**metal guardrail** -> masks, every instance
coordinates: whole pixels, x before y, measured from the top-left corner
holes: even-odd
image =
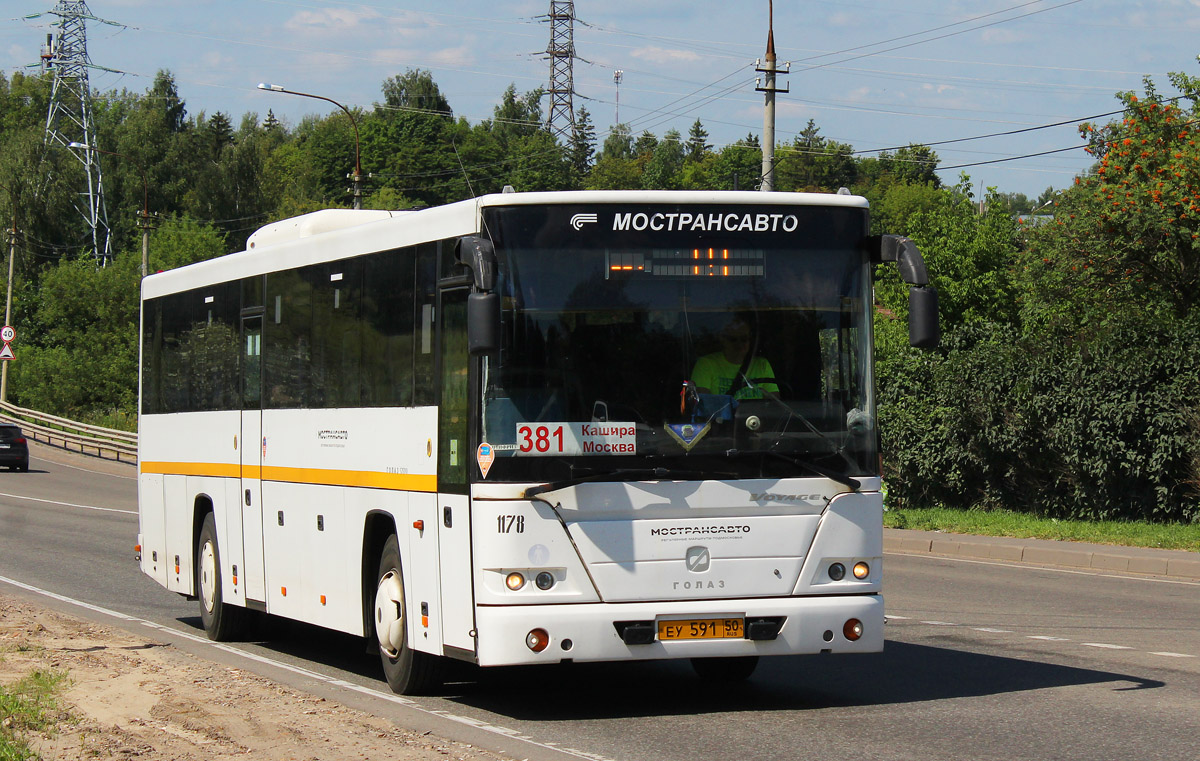
[[[134,433],[85,424],[13,405],[6,402],[0,402],[0,411],[21,427],[27,437],[41,442],[86,454],[119,461],[136,462],[138,434]]]

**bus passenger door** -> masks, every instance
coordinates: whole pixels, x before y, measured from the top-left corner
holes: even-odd
[[[469,449],[470,392],[466,308],[467,289],[459,289],[441,291],[438,311],[440,359],[438,434],[438,524],[443,642],[446,646],[475,654],[474,611],[469,500],[469,475],[473,454]]]
[[[264,603],[266,599],[261,478],[262,456],[262,314],[242,317],[242,398],[241,431],[239,444],[240,460],[240,482],[239,501],[241,508],[244,568],[239,570],[239,581],[243,586],[246,600]]]

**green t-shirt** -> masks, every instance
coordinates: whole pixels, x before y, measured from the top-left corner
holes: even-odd
[[[729,394],[741,364],[729,362],[720,351],[701,357],[697,362],[693,371],[691,380],[698,388],[707,389],[708,393],[719,394]],[[734,395],[735,399],[763,399],[762,390],[778,394],[778,387],[775,383],[757,382],[761,379],[773,379],[775,375],[769,361],[762,357],[755,357],[747,369],[746,376],[749,380],[756,382],[754,389],[742,382]]]

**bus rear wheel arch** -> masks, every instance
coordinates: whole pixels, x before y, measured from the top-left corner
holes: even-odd
[[[443,681],[444,661],[438,656],[414,650],[409,646],[407,634],[407,605],[397,537],[393,534],[388,537],[382,547],[376,577],[376,588],[371,619],[385,677],[393,693],[409,695],[426,694],[440,687]]]

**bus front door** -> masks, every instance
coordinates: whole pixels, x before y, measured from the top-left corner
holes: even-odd
[[[440,593],[442,612],[442,636],[445,647],[473,656],[475,651],[470,514],[469,501],[469,475],[474,456],[469,450],[470,391],[466,309],[467,289],[442,290],[440,295],[439,324],[440,368],[438,434],[438,524]]]
[[[262,330],[263,316],[259,315],[242,317],[242,403],[240,444],[240,479],[239,502],[241,509],[244,566],[240,574],[247,602],[266,603],[261,476],[262,460]]]

